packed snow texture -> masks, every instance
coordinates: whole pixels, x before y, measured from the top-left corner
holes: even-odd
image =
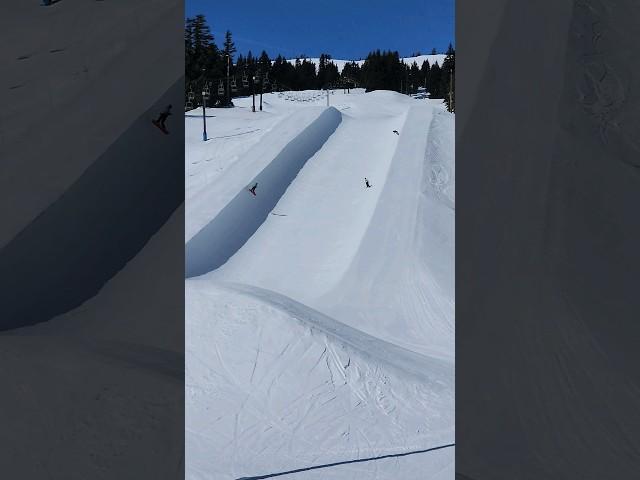
[[[237,479],[315,468],[290,474],[288,478],[373,479],[452,479],[454,475],[454,219],[455,211],[454,118],[437,100],[417,100],[391,91],[331,93],[328,107],[325,93],[311,91],[263,95],[263,112],[251,113],[251,98],[234,99],[237,108],[207,110],[208,142],[202,142],[202,109],[185,113],[186,145],[186,470],[188,479]],[[256,197],[247,191],[257,181]],[[447,448],[414,454],[440,445]],[[330,464],[369,459],[358,463]],[[365,188],[364,176],[373,187]]]

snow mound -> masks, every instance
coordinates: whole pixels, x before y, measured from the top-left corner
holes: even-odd
[[[410,352],[349,327],[286,297],[267,290],[231,284],[213,284],[203,279],[188,282],[186,292],[186,313],[188,318],[186,344],[188,358],[186,376],[187,413],[186,418],[187,477],[228,479],[283,471],[335,462],[422,450],[452,442],[453,404],[452,365]],[[438,464],[436,471],[453,464],[453,448],[406,461],[416,471]],[[376,460],[358,465],[348,477],[353,479],[390,478],[376,475]],[[385,466],[391,471],[403,471],[405,460],[400,459]],[[318,472],[319,478],[333,478],[331,469]]]

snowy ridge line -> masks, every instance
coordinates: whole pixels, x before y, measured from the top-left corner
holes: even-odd
[[[427,55],[421,55],[413,57],[401,57],[400,61],[407,65],[411,66],[415,61],[420,68],[425,60],[429,61],[430,66],[436,63],[441,66],[446,58],[446,54],[429,54]],[[344,69],[345,65],[355,62],[360,67],[364,66],[365,60],[355,60],[333,59],[333,58],[328,61],[334,63],[340,73]],[[311,58],[300,58],[301,63],[304,60],[311,63],[318,69],[320,61],[320,57],[315,57]],[[296,58],[291,59],[285,60],[292,65],[295,65]],[[272,59],[271,63],[272,65],[276,62]]]
[[[374,457],[337,462],[321,465],[314,466],[287,471],[275,473],[256,476],[238,478],[237,480],[259,480],[297,473],[319,469],[349,464],[365,462],[385,459],[402,457],[417,454],[426,453],[447,448],[455,447],[455,443],[451,443],[427,449],[401,453],[395,454],[391,454]]]
[[[453,366],[446,361],[414,352],[373,336],[343,323],[291,298],[273,291],[249,285],[227,282],[216,282],[217,286],[253,298],[282,310],[304,324],[325,334],[354,349],[362,356],[388,365],[403,372],[427,381],[434,381],[425,372],[437,373],[439,377],[450,378],[453,374]]]
[[[258,196],[255,197],[243,189],[219,212],[217,216],[188,241],[185,248],[185,276],[189,278],[207,273],[221,266],[244,245],[263,223],[280,199],[305,163],[320,149],[342,121],[341,113],[332,106],[324,110],[312,123],[296,136],[270,161],[266,167],[251,180],[250,184],[258,183]]]

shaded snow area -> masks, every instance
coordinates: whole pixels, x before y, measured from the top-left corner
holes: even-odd
[[[0,246],[0,384],[0,476],[17,479],[175,479],[183,469],[183,306],[175,294],[182,286],[183,259],[180,255],[183,225],[182,150],[182,118],[170,117],[171,136],[162,135],[149,121],[169,103],[179,106],[184,94],[183,69],[177,67],[185,56],[182,42],[183,1],[142,0],[135,2],[62,0],[44,8],[40,1],[4,0],[0,17],[4,41],[0,46],[0,96],[0,188],[2,192]]]
[[[186,470],[188,479],[292,478],[343,479],[453,479],[454,473],[454,222],[455,210],[454,119],[437,100],[417,100],[389,91],[348,93],[334,92],[327,107],[326,94],[313,91],[264,95],[262,112],[251,113],[251,98],[235,99],[236,109],[207,109],[208,142],[202,141],[202,109],[185,113],[186,139]],[[257,182],[255,197],[248,191]]]

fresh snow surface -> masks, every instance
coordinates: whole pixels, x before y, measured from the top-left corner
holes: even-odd
[[[423,55],[411,57],[406,57],[399,59],[404,63],[410,66],[415,62],[420,68],[425,61],[428,61],[431,66],[435,63],[442,65],[446,56],[445,54],[437,54],[433,55],[429,54],[430,55]],[[352,60],[330,59],[338,68],[341,73],[345,65],[352,62]],[[306,58],[306,61],[313,63],[316,67],[316,71],[318,69],[320,61],[320,57],[315,57],[313,58]],[[365,61],[365,60],[354,60],[361,68]],[[297,58],[287,60],[290,64],[295,65]],[[301,62],[304,59],[300,58]]]
[[[186,470],[188,479],[239,479],[318,467],[283,476],[287,478],[348,479],[452,479],[454,475],[454,448],[375,459],[383,456],[416,452],[454,443],[454,217],[455,211],[454,116],[445,111],[440,100],[415,100],[394,92],[354,90],[351,94],[332,92],[328,108],[325,92],[311,91],[263,95],[263,112],[251,113],[251,98],[235,99],[236,109],[207,109],[208,142],[202,140],[202,109],[185,113],[186,140]],[[256,198],[247,190],[257,181]],[[368,178],[373,188],[365,188],[364,177]],[[368,459],[357,463],[330,464]]]

